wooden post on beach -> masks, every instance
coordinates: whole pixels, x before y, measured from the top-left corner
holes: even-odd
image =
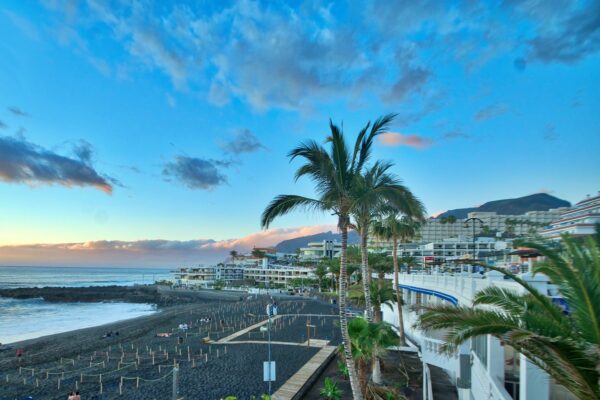
[[[119,389],[119,394],[122,395],[123,378],[122,376],[121,376],[120,380]]]
[[[57,389],[60,390],[60,386],[61,382],[60,376],[57,380]]]
[[[40,379],[36,378],[36,387],[39,387],[39,380]]]
[[[152,355],[152,365],[155,365],[155,361],[154,352]]]
[[[138,377],[140,376],[136,377],[136,388],[139,388],[140,377]]]
[[[83,383],[83,373],[80,373],[80,383]]]

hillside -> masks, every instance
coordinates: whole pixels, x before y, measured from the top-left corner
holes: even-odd
[[[553,208],[568,207],[571,205],[568,201],[563,200],[545,193],[539,193],[512,199],[506,199],[487,202],[478,207],[455,209],[446,211],[436,218],[447,217],[452,215],[459,219],[466,218],[468,213],[476,211],[487,212],[495,212],[499,214],[510,215],[520,215],[530,211],[545,211]]]
[[[342,235],[329,231],[311,235],[299,237],[282,241],[275,246],[278,252],[287,253],[294,253],[299,248],[306,247],[309,242],[321,242],[324,240],[329,240],[340,241]],[[357,244],[359,241],[359,237],[355,231],[350,231],[348,235],[348,244]]]

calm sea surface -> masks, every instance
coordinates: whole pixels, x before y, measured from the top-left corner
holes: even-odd
[[[151,304],[107,303],[48,303],[42,299],[20,300],[0,298],[0,343],[8,343],[81,328],[89,327],[150,314],[155,312],[155,306]],[[167,269],[144,268],[87,268],[65,267],[0,267],[0,288],[59,286],[75,287],[119,285],[127,286],[135,284],[152,283],[157,280],[171,278]]]

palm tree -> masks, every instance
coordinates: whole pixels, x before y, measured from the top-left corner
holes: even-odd
[[[376,310],[380,310],[384,304],[393,310],[392,303],[396,301],[395,297],[395,293],[391,285],[387,284],[380,286],[378,282],[372,281],[370,287],[371,302]],[[357,294],[356,293],[350,297],[360,305],[365,305],[364,292],[362,291]],[[374,314],[374,319],[377,320],[373,322],[381,322],[382,318],[380,316],[381,314],[379,312]]]
[[[377,323],[370,322],[363,318],[355,318],[349,322],[349,332],[352,343],[352,354],[358,365],[360,378],[363,390],[367,388],[368,375],[368,364],[372,363],[373,370],[372,375],[373,382],[377,384],[381,384],[381,374],[378,359],[387,353],[387,348],[397,343],[398,337],[389,324],[381,322]]]
[[[354,398],[362,400],[362,393],[352,358],[350,340],[348,334],[347,305],[347,256],[348,230],[350,223],[350,216],[353,211],[353,193],[355,183],[370,157],[372,144],[375,137],[384,131],[395,115],[389,114],[378,119],[372,124],[368,123],[362,128],[357,137],[353,149],[348,147],[341,129],[330,121],[331,134],[325,141],[330,147],[328,151],[320,144],[313,140],[303,143],[288,154],[291,159],[302,158],[305,162],[297,171],[295,175],[296,180],[304,176],[310,177],[315,184],[317,199],[296,195],[280,195],[271,201],[262,214],[261,225],[265,229],[278,217],[300,208],[330,212],[338,217],[337,225],[341,235],[339,298],[340,326],[345,359],[349,372],[349,378]]]
[[[321,292],[322,285],[324,277],[327,275],[327,270],[326,266],[322,263],[320,263],[316,266],[315,271],[315,275],[317,276],[319,287],[319,292]]]
[[[393,271],[393,264],[390,259],[386,256],[381,254],[370,254],[369,264],[372,270],[378,273],[377,288],[378,293],[380,296],[385,287],[385,274]],[[382,319],[382,315],[381,304],[383,303],[380,298],[378,302],[373,302],[374,308],[374,322],[380,322]],[[372,298],[376,298],[374,295]]]
[[[387,162],[377,161],[362,174],[357,177],[353,192],[353,200],[354,204],[352,215],[354,219],[352,226],[360,235],[361,264],[363,279],[363,289],[365,293],[367,317],[369,321],[373,321],[373,311],[368,292],[370,285],[371,277],[368,264],[368,251],[367,247],[369,228],[372,220],[378,213],[384,204],[389,204],[399,211],[410,215],[423,207],[409,189],[402,185],[399,179],[388,171],[394,164]]]
[[[534,249],[545,257],[545,261],[537,263],[533,268],[533,273],[543,273],[557,286],[560,294],[568,306],[568,314],[553,303],[551,299],[508,271],[493,267],[488,267],[509,277],[522,287],[526,293],[522,295],[510,290],[492,286],[477,293],[474,299],[474,308],[463,306],[427,306],[418,321],[418,326],[426,330],[435,329],[448,329],[445,350],[452,351],[468,339],[483,335],[493,335],[525,356],[533,363],[546,372],[579,399],[600,399],[600,245],[591,238],[582,243],[564,235],[562,249],[538,242],[523,242],[524,246]]]
[[[406,216],[399,218],[398,213],[393,210],[389,210],[387,217],[375,223],[372,229],[375,236],[388,241],[392,240],[392,254],[394,273],[394,286],[396,293],[396,301],[398,310],[399,336],[401,346],[406,346],[406,339],[404,330],[403,311],[402,306],[403,302],[399,285],[399,269],[397,253],[398,241],[405,241],[416,235],[420,225],[420,221],[423,217],[423,213],[417,214],[412,218]],[[410,266],[407,266],[407,273],[410,273]]]
[[[229,253],[232,259],[232,261],[236,261],[235,260],[238,255],[238,252],[235,250],[231,250]]]

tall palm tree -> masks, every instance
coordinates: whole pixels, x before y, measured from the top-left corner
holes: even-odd
[[[385,130],[395,115],[389,114],[378,119],[372,124],[368,123],[360,130],[353,148],[348,147],[341,129],[330,121],[330,136],[325,140],[329,147],[329,151],[315,141],[307,141],[291,151],[288,156],[292,159],[301,158],[306,162],[296,171],[295,180],[307,175],[314,182],[317,196],[313,198],[296,195],[280,195],[271,201],[262,214],[261,224],[265,229],[278,217],[300,208],[318,210],[332,213],[338,217],[337,225],[341,235],[339,298],[340,326],[345,359],[349,373],[349,378],[354,398],[359,400],[363,398],[352,357],[350,340],[348,334],[347,304],[347,256],[348,230],[350,223],[350,216],[353,211],[353,196],[354,186],[370,157],[374,138]]]
[[[385,279],[385,274],[393,271],[393,265],[389,257],[382,254],[369,254],[369,265],[372,270],[376,272],[378,276],[376,288],[379,295],[383,293],[385,286],[386,288]],[[382,302],[380,298],[378,302],[373,302],[374,308],[373,322],[380,322],[382,319],[382,313],[381,306],[383,302]],[[376,298],[374,295],[372,298]]]
[[[375,236],[386,241],[392,241],[392,254],[394,273],[394,286],[396,293],[396,299],[398,311],[399,335],[400,343],[401,347],[406,345],[406,338],[404,329],[403,312],[402,306],[403,302],[399,285],[399,269],[397,253],[398,240],[405,241],[413,237],[417,234],[420,225],[419,221],[423,219],[423,212],[412,214],[413,217],[404,216],[400,218],[398,213],[394,210],[390,209],[387,216],[381,220],[375,222],[372,229]],[[410,273],[409,266],[407,266],[407,272]]]
[[[510,290],[492,286],[477,293],[474,299],[474,307],[426,306],[425,311],[419,318],[417,325],[424,329],[448,329],[445,350],[452,351],[468,339],[487,334],[495,336],[525,356],[533,363],[546,372],[579,399],[600,399],[600,245],[591,238],[582,243],[566,236],[563,239],[563,248],[559,249],[540,242],[523,242],[524,246],[534,249],[545,256],[545,260],[533,266],[533,273],[543,273],[557,286],[560,294],[568,306],[568,313],[553,303],[551,299],[508,271],[493,267],[487,267],[504,274],[523,287],[526,293],[522,295]]]
[[[356,318],[349,322],[349,332],[352,343],[352,353],[358,365],[360,378],[363,390],[366,390],[368,378],[368,364],[373,362],[373,366],[372,378],[374,383],[381,384],[381,374],[378,359],[387,353],[387,348],[397,343],[397,336],[390,325],[382,322],[376,323],[370,322],[363,318]]]
[[[353,190],[353,210],[352,214],[354,221],[351,227],[358,232],[360,237],[361,267],[363,278],[363,288],[367,301],[365,305],[368,321],[373,321],[373,310],[369,300],[370,296],[368,293],[371,280],[371,276],[368,264],[368,248],[367,248],[369,229],[371,222],[385,203],[399,211],[410,215],[422,209],[421,203],[417,200],[409,189],[402,185],[399,179],[388,171],[394,165],[389,162],[377,161],[362,174],[357,177]]]

